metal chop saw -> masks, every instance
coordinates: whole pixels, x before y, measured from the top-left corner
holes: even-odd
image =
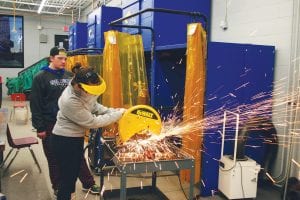
[[[160,134],[162,126],[161,119],[159,115],[155,109],[150,106],[146,105],[137,105],[128,109],[123,115],[119,121],[119,137],[118,144],[120,144],[124,143],[134,136],[135,135],[139,135],[147,133],[154,134]]]

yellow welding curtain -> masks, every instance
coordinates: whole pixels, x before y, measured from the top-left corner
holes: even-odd
[[[102,76],[103,75],[102,73],[103,69],[102,71],[103,61],[103,55],[97,54],[95,55],[87,55],[87,60],[88,66],[92,66],[91,67],[95,68],[96,72]]]
[[[71,71],[73,66],[77,63],[81,63],[82,66],[88,66],[88,61],[87,57],[89,56],[86,55],[77,55],[73,56],[69,56],[67,57],[66,70]]]
[[[106,82],[107,88],[105,92],[102,97],[102,104],[106,106],[118,108],[116,107],[122,107],[123,105],[122,82],[121,70],[121,66],[119,56],[119,46],[117,43],[118,32],[116,31],[109,31],[104,33],[105,39],[105,44],[103,56],[103,71],[102,69],[103,78]]]
[[[128,108],[134,105],[141,104],[145,104],[149,103],[148,87],[143,46],[141,35],[132,35],[125,33],[114,31],[109,31],[105,33],[105,45],[103,57],[104,62],[103,67],[103,79],[107,82],[108,88],[104,94],[102,99],[102,103],[107,106],[118,107],[122,106]]]
[[[200,23],[194,23],[188,24],[187,37],[187,61],[186,72],[185,89],[184,102],[183,123],[193,123],[193,121],[199,120],[203,119],[204,115],[204,100],[206,69],[206,47],[207,43],[206,38],[206,34]],[[183,147],[186,152],[194,156],[195,160],[195,182],[200,182],[200,176],[201,150],[203,130],[200,126],[198,130],[193,130],[183,136]],[[183,170],[180,174],[181,180],[189,182],[190,178],[190,174],[188,170]]]
[[[128,108],[134,105],[141,104],[147,104],[149,101],[148,89],[144,53],[141,35],[132,35],[111,30],[112,31],[105,32],[105,44],[103,56],[103,77],[107,85],[107,89],[102,98],[102,104],[109,107],[123,107]],[[104,136],[114,136],[117,128],[114,126],[106,127]]]
[[[149,104],[148,86],[147,79],[145,63],[144,50],[141,35],[131,35],[127,33],[119,33],[119,40],[120,60],[122,68],[121,67],[122,79],[122,83],[123,99],[124,107],[130,107],[134,105],[141,104]]]

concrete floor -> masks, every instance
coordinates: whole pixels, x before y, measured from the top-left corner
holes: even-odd
[[[54,199],[49,178],[47,163],[42,149],[41,142],[37,145],[33,145],[32,148],[36,155],[42,169],[42,173],[39,173],[38,169],[33,160],[29,151],[25,149],[21,150],[9,169],[2,177],[2,193],[5,194],[8,200],[50,200]],[[182,190],[177,176],[172,173],[167,172],[162,175],[170,174],[171,176],[158,177],[157,182],[157,186],[169,200],[182,200],[186,199]],[[27,124],[18,124],[13,120],[9,122],[9,123],[13,137],[16,138],[27,136],[36,136],[36,133],[32,130],[31,121],[28,120]],[[266,200],[265,199],[279,200],[280,196],[278,191],[259,187],[256,199]],[[151,185],[151,179],[148,174],[147,178],[143,177],[133,177],[127,179],[127,187],[141,187],[141,183],[144,186]],[[81,190],[81,185],[79,181],[77,181],[76,192],[76,199],[79,200],[83,199],[90,200],[95,200],[100,199],[100,195],[95,195],[87,194]],[[105,184],[106,192],[109,192],[110,190],[119,188],[120,182],[120,177],[106,176],[105,179]],[[3,102],[2,107],[12,108],[12,102],[8,99],[4,99]],[[203,199],[227,199],[221,195],[217,195],[212,197],[200,198]],[[188,194],[189,184],[183,184],[183,188],[186,190],[186,194]],[[4,152],[4,156],[9,152],[10,148],[7,144]],[[99,176],[94,176],[95,180],[98,185],[100,180]],[[198,187],[195,187],[195,195],[199,193]],[[24,171],[12,177],[10,176],[22,170]],[[144,199],[142,196],[137,199]]]

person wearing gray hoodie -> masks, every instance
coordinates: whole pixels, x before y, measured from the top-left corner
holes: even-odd
[[[74,77],[69,84],[60,97],[58,103],[59,109],[56,123],[53,129],[53,134],[51,137],[51,143],[54,150],[54,155],[56,156],[61,176],[57,196],[57,200],[67,200],[71,199],[71,195],[75,190],[75,185],[78,175],[81,161],[83,158],[84,134],[87,129],[103,127],[116,122],[120,119],[125,110],[124,108],[108,108],[102,105],[97,102],[98,97],[105,91],[106,87],[105,81],[93,70],[95,69],[88,67],[90,68],[80,68],[76,73]]]

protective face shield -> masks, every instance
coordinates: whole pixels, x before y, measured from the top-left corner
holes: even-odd
[[[101,84],[97,85],[90,85],[82,83],[79,83],[83,90],[92,95],[99,96],[105,92],[106,88],[106,84],[104,80],[99,76],[100,80],[101,80]]]

